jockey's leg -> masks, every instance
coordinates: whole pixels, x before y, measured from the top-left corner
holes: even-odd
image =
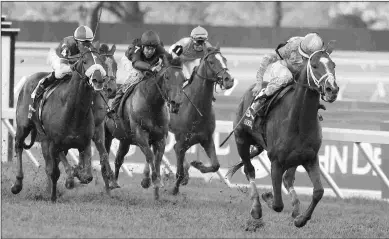
[[[33,92],[32,91],[31,97],[33,101],[33,102],[30,106],[30,111],[31,111],[35,112],[36,110],[34,107],[37,101],[43,94],[46,88],[53,83],[56,79],[54,72],[51,72],[51,73],[41,80],[39,81],[37,86]],[[29,114],[29,118],[31,118],[31,114]]]
[[[119,106],[121,100],[124,94],[123,89],[123,85],[117,92],[113,101],[111,105],[111,109],[107,114],[107,115],[111,115],[117,112],[117,110]]]
[[[265,89],[263,89],[256,97],[253,102],[249,109],[250,109],[251,115],[252,116],[254,117],[256,114],[261,108],[268,97],[269,96],[265,93]]]

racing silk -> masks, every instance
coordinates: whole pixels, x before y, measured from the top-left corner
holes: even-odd
[[[263,81],[270,82],[265,90],[264,88],[262,92],[269,96],[273,94],[273,93],[289,83],[293,80],[293,76],[300,71],[304,67],[303,62],[303,58],[298,50],[300,44],[304,37],[291,37],[287,42],[285,46],[282,47],[278,50],[280,57],[276,53],[264,55],[260,61],[260,62],[256,77],[257,79],[257,84],[263,85],[262,84]],[[259,93],[258,97],[261,95]]]
[[[134,68],[141,71],[150,70],[152,66],[159,62],[159,61],[163,56],[166,52],[163,46],[159,45],[160,46],[157,46],[154,54],[151,58],[147,59],[142,52],[142,48],[138,46],[135,46],[135,50],[131,57],[132,65]]]
[[[194,43],[190,37],[186,37],[181,39],[170,47],[168,52],[174,56],[176,55],[173,51],[173,49],[177,46],[182,46],[183,50],[182,54],[179,56],[181,59],[183,63],[183,72],[187,80],[188,79],[189,79],[192,73],[194,68],[199,65],[200,61],[199,59],[201,59],[204,55],[204,50],[200,51],[195,51],[194,48]],[[203,47],[207,48],[213,46],[207,41],[204,42],[205,46]]]
[[[70,63],[74,63],[69,59],[66,59],[70,56],[72,56],[78,54],[79,52],[76,41],[74,40],[73,36],[68,36],[63,39],[59,44],[57,48],[53,49],[53,48],[49,50],[47,61],[51,66],[54,71],[55,76],[58,80],[59,79],[63,78],[66,74],[71,74]]]

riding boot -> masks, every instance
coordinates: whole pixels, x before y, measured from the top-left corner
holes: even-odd
[[[124,92],[120,89],[119,89],[116,94],[114,99],[111,105],[111,110],[106,114],[110,117],[117,112],[117,108],[119,107],[121,100],[124,94]]]
[[[250,108],[251,114],[254,118],[255,116],[263,107],[262,107],[265,102],[267,98],[267,95],[263,94],[263,95],[258,98],[258,99],[254,101]],[[261,112],[261,116],[262,114],[264,112]]]
[[[32,113],[30,112],[34,112],[37,110],[34,108],[37,102],[41,97],[45,91],[47,87],[53,83],[56,80],[54,72],[52,72],[52,73],[45,77],[43,80],[37,87],[34,98],[32,103],[29,107],[29,111],[28,118],[30,118],[32,117]]]

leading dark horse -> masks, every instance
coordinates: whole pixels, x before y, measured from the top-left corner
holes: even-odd
[[[22,165],[22,150],[31,148],[35,141],[36,136],[39,132],[42,150],[46,165],[46,173],[49,179],[51,190],[51,200],[56,202],[56,191],[57,181],[60,175],[60,171],[58,165],[60,161],[59,156],[60,152],[66,152],[71,148],[77,148],[81,153],[90,145],[94,130],[94,122],[93,115],[91,110],[94,91],[102,90],[106,73],[98,56],[100,54],[91,46],[89,47],[84,47],[78,55],[71,57],[78,59],[72,67],[73,71],[71,77],[64,78],[56,90],[49,96],[49,100],[44,104],[41,120],[37,117],[38,111],[33,115],[32,119],[28,119],[29,106],[32,102],[30,95],[40,79],[44,77],[46,73],[37,73],[30,76],[19,95],[16,111],[16,120],[17,126],[15,140],[15,148],[17,159],[17,168],[16,181],[11,189],[14,194],[19,193],[22,189],[23,172]],[[31,141],[30,145],[26,145],[24,141],[31,131]]]
[[[296,227],[303,227],[310,218],[316,206],[321,199],[324,192],[320,177],[318,154],[322,141],[322,129],[317,116],[321,95],[323,100],[331,103],[335,101],[339,90],[335,78],[335,65],[329,56],[334,49],[331,41],[325,49],[314,52],[309,58],[304,60],[305,65],[301,72],[295,76],[295,83],[292,90],[288,91],[264,118],[266,121],[263,127],[260,119],[256,119],[252,130],[247,126],[243,124],[238,125],[235,131],[235,139],[238,151],[242,161],[231,169],[232,174],[242,166],[251,186],[251,198],[253,202],[251,215],[256,221],[262,217],[262,211],[258,193],[255,182],[255,170],[250,160],[250,146],[253,145],[259,148],[259,153],[266,149],[271,163],[271,176],[274,194],[270,192],[262,194],[263,200],[267,202],[268,206],[277,212],[282,212],[284,205],[282,199],[281,189],[282,181],[292,197],[294,223]],[[313,195],[311,204],[303,214],[299,215],[299,204],[296,193],[293,187],[294,177],[296,169],[300,165],[304,166],[313,184]],[[234,128],[250,106],[253,99],[251,90],[253,85],[245,93],[238,107],[237,116],[234,122]]]
[[[209,47],[206,51],[199,64],[194,70],[189,83],[185,88],[188,97],[184,99],[184,101],[178,114],[172,114],[170,120],[169,129],[175,136],[176,143],[174,149],[176,154],[177,162],[176,182],[172,194],[178,194],[180,183],[186,184],[189,177],[188,171],[190,166],[185,160],[185,153],[191,146],[199,143],[205,150],[208,156],[211,160],[211,166],[206,166],[196,160],[190,164],[203,173],[216,172],[220,166],[217,157],[213,137],[215,126],[215,113],[212,105],[213,93],[216,84],[218,84],[226,89],[230,89],[234,85],[234,80],[228,72],[226,60],[221,53],[219,47]]]
[[[97,42],[93,44],[100,54],[100,57],[103,63],[103,66],[107,73],[106,80],[102,91],[95,91],[93,95],[93,101],[92,110],[94,118],[95,126],[94,134],[92,139],[99,153],[100,157],[101,170],[105,185],[106,190],[109,194],[109,190],[119,187],[114,176],[111,168],[109,164],[108,154],[105,148],[105,139],[104,120],[108,106],[108,99],[114,98],[117,90],[116,78],[117,68],[117,63],[114,57],[114,54],[116,50],[116,46],[114,45],[109,49],[108,45]],[[91,147],[87,147],[87,149],[81,153],[79,164],[74,169],[74,174],[70,165],[65,157],[64,153],[60,153],[61,162],[63,162],[68,177],[65,184],[68,189],[74,188],[74,176],[78,177],[81,183],[88,183],[81,175],[92,175],[91,168],[91,160],[81,160],[91,158]],[[83,173],[85,169],[88,173]]]
[[[168,134],[168,129],[169,117],[178,111],[183,98],[182,89],[185,78],[182,72],[182,62],[178,59],[170,59],[170,56],[164,56],[161,71],[150,78],[144,80],[137,84],[133,91],[123,103],[123,115],[119,115],[120,119],[116,125],[112,118],[106,117],[106,150],[109,151],[113,138],[116,138],[120,140],[119,148],[115,160],[115,173],[116,179],[118,178],[119,170],[123,163],[124,157],[128,151],[131,144],[138,146],[146,157],[146,164],[144,170],[144,178],[141,183],[143,188],[148,188],[150,185],[150,167],[152,172],[151,179],[154,186],[154,195],[155,199],[159,199],[159,188],[161,183],[160,170],[160,166],[165,149],[166,141]],[[170,106],[170,115],[166,103]],[[153,151],[151,149],[152,145]]]

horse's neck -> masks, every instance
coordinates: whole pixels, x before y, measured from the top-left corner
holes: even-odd
[[[289,130],[295,132],[301,135],[307,135],[311,132],[313,128],[317,127],[317,114],[319,103],[319,96],[317,92],[296,84],[295,89],[293,105],[290,112],[291,116],[291,120]],[[307,84],[307,75],[305,69],[301,78],[300,76],[299,83],[302,84]]]
[[[93,93],[92,89],[88,88],[86,84],[76,75],[78,73],[73,73],[72,78],[68,84],[67,83],[67,88],[65,92],[66,101],[69,108],[69,122],[76,124],[80,124],[80,122],[86,119],[87,114],[90,109],[93,97]]]
[[[147,105],[149,105],[153,107],[153,109],[162,107],[162,106],[165,102],[158,88],[158,86],[164,95],[164,91],[161,78],[149,78],[151,79],[146,79],[141,87],[141,91],[147,103]]]
[[[204,79],[199,76],[200,75],[204,77],[211,78],[211,77],[206,75],[204,65],[200,65],[198,69],[197,70],[198,73],[194,72],[192,82],[188,87],[190,89],[189,94],[190,97],[193,102],[197,107],[199,109],[203,111],[211,110],[212,104],[213,93],[214,87],[214,83],[210,80]]]

